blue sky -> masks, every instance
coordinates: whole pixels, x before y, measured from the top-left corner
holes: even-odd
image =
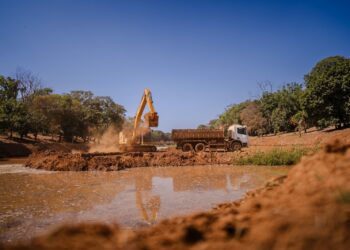
[[[224,1],[218,0],[178,1],[132,1],[80,1],[0,0],[0,75],[12,76],[18,66],[38,74],[45,85],[51,87],[60,94],[72,90],[92,90],[96,95],[111,96],[116,102],[125,106],[129,116],[133,116],[145,87],[149,87],[152,91],[156,109],[160,116],[160,129],[169,131],[173,128],[193,128],[214,118],[224,110],[227,105],[256,97],[259,93],[257,82],[271,81],[275,89],[288,81],[302,82],[304,76],[318,60],[328,56],[337,55],[350,56],[350,1]]]

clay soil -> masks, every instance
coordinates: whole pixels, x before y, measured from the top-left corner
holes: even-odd
[[[301,137],[296,133],[287,133],[273,136],[255,137],[250,137],[250,146],[238,152],[232,152],[222,153],[218,152],[208,153],[185,153],[179,150],[171,149],[165,152],[147,153],[128,153],[116,155],[102,156],[93,156],[82,153],[71,153],[73,150],[68,146],[66,151],[60,148],[52,147],[48,149],[37,150],[27,159],[26,166],[33,168],[60,171],[87,171],[91,170],[114,171],[121,170],[127,168],[157,166],[178,166],[201,165],[226,164],[231,164],[234,159],[241,158],[259,151],[268,151],[277,148],[285,148],[285,149],[297,147],[310,148],[321,148],[329,142],[335,139],[342,139],[344,143],[350,143],[350,129],[338,130],[334,130],[330,129],[321,131],[311,130],[307,134],[303,133]]]
[[[159,166],[187,166],[213,164],[230,164],[232,161],[232,153],[201,153],[183,152],[174,149],[165,152],[147,153],[126,153],[117,155],[97,156],[92,156],[87,154],[75,153],[77,154],[51,151],[40,152],[32,154],[25,163],[27,167],[49,170],[60,171],[88,171],[92,170],[113,171],[122,170],[128,168],[142,167]]]
[[[350,143],[350,128],[339,130],[335,130],[331,128],[326,129],[322,130],[317,130],[314,128],[310,128],[306,134],[303,132],[300,137],[298,133],[283,133],[275,135],[270,135],[259,137],[250,137],[250,145],[253,150],[266,150],[270,149],[274,147],[309,147],[322,146],[333,141],[337,139],[341,139],[345,143]]]
[[[302,161],[291,169],[288,176],[280,177],[269,182],[262,188],[248,193],[242,200],[230,203],[222,204],[209,211],[165,220],[152,227],[133,232],[122,230],[117,225],[97,224],[84,224],[64,226],[51,233],[17,245],[3,247],[7,249],[267,249],[350,249],[350,145],[342,144],[338,141],[325,147],[324,150],[312,156],[304,157]]]

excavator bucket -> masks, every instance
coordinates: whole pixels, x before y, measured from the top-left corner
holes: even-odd
[[[144,115],[145,120],[149,127],[158,127],[159,116],[158,116],[157,112],[152,113],[150,112]]]

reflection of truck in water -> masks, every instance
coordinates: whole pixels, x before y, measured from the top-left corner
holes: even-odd
[[[172,139],[176,144],[178,149],[182,149],[184,151],[190,151],[194,150],[197,152],[203,151],[207,149],[219,149],[227,151],[234,151],[239,150],[243,147],[248,146],[248,138],[246,126],[238,125],[231,125],[226,131],[222,129],[172,129]]]

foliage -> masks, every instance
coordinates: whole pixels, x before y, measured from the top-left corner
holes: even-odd
[[[225,111],[220,115],[218,119],[212,121],[211,127],[218,128],[226,128],[231,125],[234,124],[240,124],[241,122],[240,112],[250,103],[250,101],[246,101],[238,104],[233,104],[227,107]]]
[[[16,79],[0,76],[0,131],[9,134],[11,138],[14,132],[23,137],[31,132],[36,138],[39,133],[46,134],[58,135],[68,141],[73,141],[77,136],[85,140],[92,136],[97,136],[103,133],[108,127],[113,126],[120,131],[124,120],[125,111],[124,107],[116,103],[109,97],[94,96],[92,92],[86,91],[73,91],[68,94],[52,94],[52,90],[41,86],[40,80],[29,72],[21,70],[16,73]]]
[[[17,96],[19,92],[19,82],[11,78],[6,78],[0,75],[0,127],[1,131],[10,133],[10,137],[15,129],[15,125],[18,124],[20,118],[18,114],[22,113],[22,107],[17,101]]]
[[[262,113],[260,109],[259,103],[255,101],[250,103],[244,108],[242,110],[240,113],[240,119],[243,125],[246,125],[248,128],[248,133],[252,135],[261,135],[265,133],[265,129],[267,122],[266,118],[264,118]]]
[[[210,127],[218,128],[219,127],[226,127],[233,124],[242,124],[247,125],[249,134],[254,135],[260,135],[268,133],[275,133],[283,131],[293,131],[296,127],[298,123],[293,122],[295,118],[305,113],[303,106],[303,89],[301,84],[295,83],[288,83],[278,90],[273,92],[264,91],[259,99],[252,101],[249,100],[241,103],[229,106],[216,120],[210,122]]]
[[[258,152],[252,155],[249,155],[245,157],[235,160],[234,159],[234,164],[241,165],[267,165],[271,166],[284,165],[291,165],[295,164],[299,161],[302,156],[308,154],[313,149],[301,148],[294,148],[289,150],[283,149],[274,149],[270,151],[266,152]]]
[[[350,59],[339,56],[325,58],[317,63],[310,73],[305,76],[306,91],[305,92],[305,107],[309,115],[310,122],[311,122],[319,127],[325,127],[331,125],[336,125],[336,127],[348,126],[350,123]]]
[[[266,133],[273,133],[293,131],[297,128],[304,127],[305,132],[308,126],[315,126],[322,128],[334,125],[338,128],[350,126],[350,59],[339,56],[325,58],[317,63],[310,73],[305,76],[305,85],[297,83],[287,83],[278,90],[273,92],[271,83],[259,86],[263,91],[260,98],[252,101],[246,101],[229,106],[218,118],[210,121],[208,125],[211,128],[225,128],[232,124],[239,123],[247,125],[248,131],[251,135],[258,135]]]
[[[303,92],[302,85],[297,83],[288,83],[280,89],[275,92],[264,92],[260,100],[261,106],[261,110],[263,114],[267,121],[267,131],[276,133],[283,131],[293,131],[297,124],[293,123],[291,119],[298,113],[303,112]]]
[[[144,136],[144,140],[148,142],[163,142],[170,141],[171,139],[171,133],[166,133],[162,131],[158,130],[153,130],[149,133],[148,133]]]
[[[86,141],[88,136],[100,136],[108,127],[113,126],[117,129],[121,129],[123,121],[125,110],[121,105],[114,103],[112,99],[108,97],[94,97],[91,92],[79,91],[75,91],[68,94],[61,95],[55,94],[39,96],[35,97],[33,101],[33,109],[38,115],[43,114],[41,120],[48,124],[50,133],[62,135],[65,140],[71,141],[75,135],[82,138]]]
[[[197,129],[208,129],[209,127],[209,125],[201,124],[197,126]]]

